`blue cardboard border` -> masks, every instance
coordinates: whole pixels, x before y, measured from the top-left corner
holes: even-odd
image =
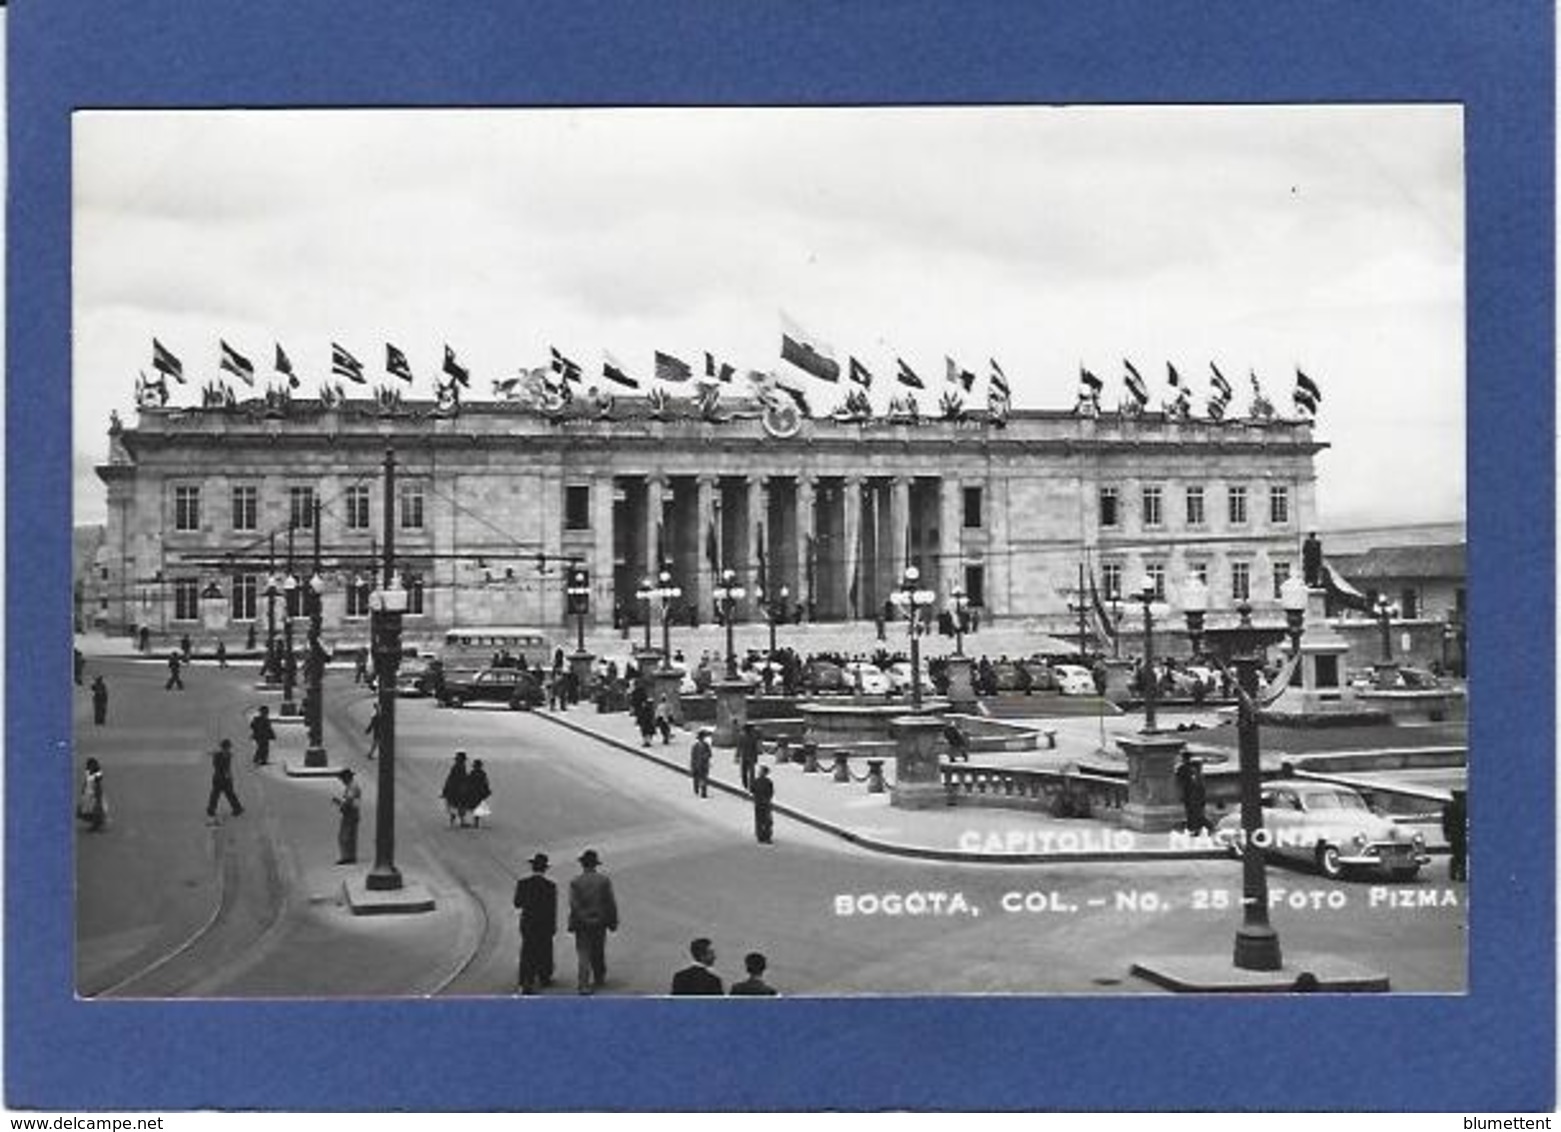
[[[7,1106],[90,1109],[775,1109],[1548,1109],[1554,1105],[1554,673],[1553,10],[1541,0],[1473,5],[1460,0],[1360,4],[1357,0],[1154,0],[802,3],[415,3],[410,0],[315,0],[286,4],[26,0],[11,7],[8,307],[5,1095]],[[1488,763],[1475,771],[1474,832],[1482,872],[1471,932],[1471,992],[1466,996],[1263,1000],[948,999],[782,1002],[755,1026],[750,1013],[677,1011],[666,1001],[543,1002],[519,1019],[511,1003],[77,1004],[72,997],[70,790],[57,758],[71,738],[66,639],[70,619],[70,117],[73,108],[351,105],[840,104],[844,103],[1453,101],[1465,104],[1468,169],[1468,511],[1474,748]]]

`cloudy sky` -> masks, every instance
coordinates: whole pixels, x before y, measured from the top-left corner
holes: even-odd
[[[596,373],[607,349],[643,380],[657,348],[699,364],[706,349],[743,367],[776,368],[782,310],[819,340],[865,361],[886,391],[896,355],[933,380],[949,354],[980,373],[996,357],[1013,385],[1015,407],[1070,407],[1081,362],[1106,380],[1106,403],[1116,403],[1125,356],[1148,378],[1158,405],[1169,360],[1203,397],[1212,359],[1233,382],[1244,411],[1250,369],[1287,413],[1297,365],[1321,385],[1319,507],[1323,527],[1462,519],[1464,506],[1464,215],[1462,121],[1456,106],[748,110],[83,112],[74,119],[74,420],[78,523],[103,519],[103,492],[90,468],[105,457],[108,411],[133,419],[133,387],[157,337],[182,359],[192,382],[173,396],[187,404],[217,371],[219,337],[268,370],[280,341],[313,394],[339,340],[381,381],[386,341],[406,351],[426,397],[449,341],[486,397],[491,380],[543,362],[554,345]]]

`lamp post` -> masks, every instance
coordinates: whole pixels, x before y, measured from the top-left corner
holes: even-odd
[[[1293,650],[1300,648],[1308,591],[1299,577],[1292,577],[1280,589],[1286,616],[1285,627],[1253,626],[1250,605],[1244,601],[1237,606],[1238,624],[1232,627],[1206,628],[1204,622],[1208,604],[1208,588],[1195,577],[1183,586],[1184,611],[1195,653],[1206,641],[1222,670],[1227,663],[1235,669],[1238,694],[1238,741],[1243,874],[1243,920],[1235,936],[1234,965],[1241,969],[1269,971],[1283,967],[1279,938],[1268,918],[1269,903],[1264,854],[1263,816],[1261,806],[1261,776],[1258,719],[1258,674],[1267,648],[1288,639]]]
[[[636,594],[637,598],[645,603],[645,619],[644,626],[645,630],[644,653],[649,654],[653,648],[651,635],[652,627],[652,604],[655,594],[655,585],[653,579],[647,577],[641,580],[641,584]]]
[[[383,586],[369,594],[379,724],[379,751],[376,806],[375,862],[365,881],[366,889],[380,891],[401,889],[402,877],[394,862],[395,842],[394,817],[395,795],[396,711],[396,686],[402,646],[402,617],[408,605],[408,596],[394,567],[394,477],[395,459],[393,449],[385,454],[383,525],[384,529]]]
[[[1392,652],[1390,620],[1397,613],[1396,608],[1385,595],[1379,595],[1373,605],[1373,613],[1379,624],[1381,644],[1381,665],[1391,665],[1393,661]]]
[[[1144,732],[1153,734],[1157,729],[1157,717],[1156,713],[1158,682],[1154,669],[1153,636],[1153,618],[1152,605],[1157,595],[1155,584],[1149,576],[1145,575],[1136,591],[1130,595],[1133,599],[1142,602],[1144,614],[1144,656],[1140,682],[1142,687],[1145,716]]]
[[[910,639],[912,700],[914,709],[919,710],[922,705],[921,678],[919,658],[919,638],[921,627],[919,611],[931,605],[936,599],[936,595],[929,591],[918,588],[919,569],[913,565],[908,565],[903,572],[901,584],[891,597],[893,603],[903,609],[907,618]]]
[[[662,670],[671,668],[670,631],[670,602],[682,596],[681,588],[672,584],[671,574],[663,569],[659,574],[659,584],[651,593],[659,601],[662,629]]]
[[[589,608],[590,588],[587,574],[582,570],[576,569],[570,572],[569,584],[566,589],[566,596],[571,612],[575,613],[577,624],[577,653],[585,653],[584,640],[585,618]]]
[[[306,688],[304,702],[304,712],[307,735],[305,767],[327,766],[328,758],[323,742],[323,676],[326,658],[320,638],[322,623],[322,596],[326,585],[321,574],[320,539],[320,500],[316,497],[313,502],[313,570],[305,592],[308,620],[308,658],[306,666]]]
[[[767,594],[762,588],[758,593],[758,598],[763,608],[768,626],[768,661],[773,665],[777,651],[777,627],[786,615],[789,596],[789,588],[783,584],[775,594]]]
[[[279,676],[276,664],[276,640],[275,601],[280,588],[279,580],[274,571],[268,574],[266,583],[267,617],[266,653],[263,665],[263,681],[269,688],[278,682]]]
[[[282,679],[283,697],[280,709],[281,716],[296,716],[300,710],[294,698],[297,672],[293,631],[293,622],[298,600],[298,580],[290,571],[283,581],[284,602],[283,621],[285,653],[282,662]]]
[[[730,568],[721,570],[721,584],[714,588],[713,595],[719,604],[725,629],[726,649],[726,677],[729,681],[737,679],[734,637],[734,612],[736,604],[746,596],[745,588],[736,584],[736,571]]]
[[[951,592],[950,596],[953,607],[953,616],[956,639],[956,656],[964,657],[963,648],[963,638],[966,610],[967,595],[963,588],[956,585]]]

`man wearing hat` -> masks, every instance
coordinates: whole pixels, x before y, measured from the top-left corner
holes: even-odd
[[[609,878],[597,871],[601,859],[594,849],[588,849],[578,858],[583,871],[571,881],[568,930],[575,935],[578,964],[577,987],[580,994],[591,994],[606,980],[605,941],[607,932],[618,930],[618,915],[612,883]]]
[[[712,731],[710,727],[700,727],[690,753],[690,770],[695,796],[708,797],[709,781],[712,753],[709,741]]]
[[[239,816],[245,811],[235,794],[232,773],[232,741],[224,737],[219,743],[218,748],[210,753],[212,765],[212,777],[207,809],[208,818],[215,819],[217,806],[220,799],[226,797],[233,816]]]
[[[342,794],[332,799],[340,813],[338,835],[339,857],[337,864],[352,864],[356,862],[359,823],[361,807],[361,789],[355,782],[355,774],[349,767],[340,771],[339,776],[343,784]]]
[[[520,912],[519,927],[521,942],[518,983],[521,994],[534,994],[539,986],[546,987],[552,985],[554,968],[553,939],[556,933],[557,886],[545,876],[549,866],[549,857],[544,853],[537,853],[530,860],[532,874],[516,882],[513,903]]]

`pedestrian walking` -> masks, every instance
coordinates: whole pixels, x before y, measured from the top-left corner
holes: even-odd
[[[693,789],[696,796],[708,797],[710,771],[712,756],[709,738],[713,731],[707,727],[701,727],[698,731],[690,752],[690,772],[693,782]]]
[[[574,935],[577,955],[577,991],[583,995],[591,995],[604,984],[606,975],[605,941],[608,931],[616,931],[619,925],[614,889],[610,878],[599,872],[600,858],[595,849],[588,849],[578,858],[583,871],[570,882],[568,930]]]
[[[257,766],[268,765],[270,744],[276,737],[268,706],[261,704],[256,715],[251,721],[250,728],[254,746],[253,763]]]
[[[753,785],[760,752],[760,738],[756,724],[745,721],[737,740],[735,758],[739,766],[741,783],[745,790],[751,790]]]
[[[448,772],[441,791],[441,796],[445,803],[450,824],[454,826],[458,822],[464,828],[467,824],[467,812],[466,807],[468,770],[466,752],[460,751],[455,755],[453,764]]]
[[[1450,801],[1443,808],[1441,820],[1442,830],[1450,848],[1449,879],[1467,881],[1467,789],[1452,789]]]
[[[779,992],[762,978],[767,968],[767,958],[760,952],[750,952],[743,959],[748,978],[732,985],[729,991],[729,996],[777,996]]]
[[[73,672],[74,684],[79,687],[83,685],[85,666],[85,657],[79,647],[74,647],[73,652]]]
[[[246,651],[253,652],[257,646],[257,634],[255,625],[252,621],[249,625],[246,636]]]
[[[354,684],[364,684],[367,680],[368,658],[368,648],[359,646],[354,655]]]
[[[341,771],[339,776],[343,785],[342,792],[332,800],[339,812],[338,839],[339,856],[337,864],[356,864],[358,836],[361,810],[361,788],[356,784],[354,773],[349,767]]]
[[[207,809],[208,818],[215,819],[218,801],[226,797],[233,817],[241,816],[244,810],[235,793],[232,772],[232,745],[229,739],[223,738],[216,749],[209,754],[212,764],[212,777]]]
[[[380,742],[381,719],[379,703],[377,699],[373,703],[372,713],[364,732],[370,737],[370,745],[367,752],[366,758],[370,760],[374,759],[379,748]]]
[[[227,652],[224,640],[219,639],[216,643],[215,648],[215,656],[220,669],[224,669],[228,668]]]
[[[716,959],[716,953],[711,940],[701,937],[693,940],[690,945],[690,953],[695,962],[675,973],[671,987],[671,994],[675,996],[721,996],[724,992],[723,982],[711,969]]]
[[[466,779],[466,808],[472,819],[474,827],[480,828],[481,819],[492,814],[487,800],[492,796],[492,790],[482,760],[477,758],[472,763]]]
[[[757,841],[762,844],[770,844],[773,840],[773,801],[775,790],[773,781],[769,775],[769,767],[760,767],[751,789],[754,805],[755,829]]]
[[[102,674],[94,677],[91,690],[94,724],[99,726],[104,725],[106,721],[109,699],[109,692]]]
[[[535,994],[538,988],[552,986],[554,970],[553,941],[556,934],[557,906],[557,886],[545,876],[549,866],[549,857],[544,853],[537,853],[530,859],[531,875],[517,881],[513,901],[520,914],[519,927],[521,942],[518,973],[518,987],[521,994]]]
[[[150,652],[150,628],[144,625],[139,627],[138,632],[138,649],[142,654],[146,654]]]
[[[104,775],[96,758],[87,758],[85,765],[81,791],[77,806],[77,817],[85,823],[88,832],[100,832],[105,825],[108,811],[104,785]]]
[[[634,707],[634,713],[637,726],[642,738],[642,746],[649,748],[656,729],[655,710],[647,697],[642,696]]]
[[[1206,786],[1202,771],[1202,761],[1194,758],[1190,752],[1183,750],[1181,754],[1179,763],[1175,771],[1175,776],[1181,790],[1184,810],[1184,825],[1187,832],[1194,835],[1212,827],[1206,816]]]
[[[184,690],[181,674],[183,660],[180,654],[176,651],[170,653],[167,660],[167,664],[169,671],[169,676],[165,686],[165,690]]]
[[[671,704],[669,694],[663,693],[656,705],[654,720],[655,729],[660,733],[664,745],[670,745],[674,712]]]

